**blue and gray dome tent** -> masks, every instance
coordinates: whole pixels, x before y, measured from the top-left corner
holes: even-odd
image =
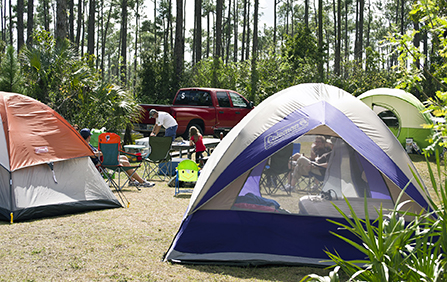
[[[343,197],[347,197],[360,216],[364,215],[364,196],[368,197],[368,208],[371,219],[376,215],[373,207],[393,208],[399,194],[410,181],[401,200],[413,200],[402,208],[415,212],[431,209],[422,187],[413,179],[410,168],[416,171],[410,159],[396,138],[371,109],[352,95],[338,88],[322,84],[301,84],[284,90],[266,99],[239,123],[222,141],[215,150],[202,171],[179,229],[165,257],[167,261],[183,263],[273,264],[330,264],[324,250],[336,251],[345,259],[364,259],[360,252],[333,235],[329,231],[357,240],[345,230],[340,230],[326,219],[344,220],[332,206],[331,201],[346,211],[346,205]],[[332,153],[320,191],[332,194],[332,199],[324,199],[317,194],[299,189],[288,194],[279,188],[276,193],[269,193],[262,187],[265,179],[266,162],[292,143],[300,143],[302,153],[319,134],[334,141]]]

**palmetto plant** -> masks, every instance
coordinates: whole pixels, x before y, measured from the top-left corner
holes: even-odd
[[[139,106],[133,95],[124,89],[111,83],[102,80],[99,72],[94,66],[94,56],[85,56],[80,58],[67,40],[57,43],[49,33],[42,31],[36,33],[33,42],[33,46],[26,47],[21,51],[20,58],[22,72],[26,87],[24,93],[48,105],[55,110],[71,123],[90,128],[100,128],[104,127],[109,131],[117,132],[125,128],[139,113]]]
[[[446,248],[446,214],[445,209],[447,201],[445,180],[438,183],[427,159],[427,164],[434,189],[440,200],[440,204],[436,204],[427,194],[427,196],[435,210],[419,214],[414,214],[400,211],[407,202],[400,203],[399,198],[393,211],[385,215],[381,208],[377,211],[379,216],[374,222],[369,219],[367,207],[367,201],[365,197],[365,219],[359,218],[347,199],[346,202],[350,209],[350,217],[336,207],[340,214],[344,217],[346,224],[329,220],[341,228],[348,230],[360,239],[361,243],[355,242],[338,234],[332,233],[337,237],[355,247],[365,255],[365,260],[345,261],[336,253],[326,252],[330,259],[338,266],[330,276],[322,277],[315,275],[308,275],[302,281],[339,281],[338,271],[342,270],[344,274],[350,277],[349,281],[446,281],[447,277],[445,269],[447,261],[445,252]],[[441,166],[437,157],[438,180],[442,179]],[[414,218],[409,222],[405,222],[404,218]]]

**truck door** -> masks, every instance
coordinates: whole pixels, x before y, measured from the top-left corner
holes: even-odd
[[[249,113],[251,109],[250,105],[247,100],[240,95],[236,93],[233,92],[229,92],[232,104],[233,118],[233,122],[235,123],[231,126],[235,126],[243,117]]]
[[[230,99],[229,95],[228,97],[228,92],[224,91],[217,91],[216,94],[218,105],[216,108],[217,118],[218,118],[218,122],[216,126],[218,128],[230,128],[232,127],[234,122],[233,119],[233,114]]]

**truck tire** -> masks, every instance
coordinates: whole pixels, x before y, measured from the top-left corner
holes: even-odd
[[[204,135],[203,134],[203,130],[202,128],[199,124],[193,123],[195,124],[189,124],[187,128],[187,129],[182,136],[183,139],[185,140],[189,140],[189,131],[192,126],[194,126],[199,130],[200,134]]]

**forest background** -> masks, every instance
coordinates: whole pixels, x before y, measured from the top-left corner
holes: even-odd
[[[444,116],[442,103],[446,80],[445,46],[447,5],[444,0],[384,0],[275,0],[267,3],[274,25],[260,24],[259,0],[193,0],[192,4],[184,0],[155,0],[148,2],[137,0],[19,0],[15,3],[5,0],[0,2],[1,55],[0,90],[28,95],[50,106],[72,123],[82,127],[97,128],[105,127],[112,132],[131,128],[131,120],[139,116],[138,103],[170,103],[179,87],[213,87],[233,89],[257,104],[279,91],[293,85],[310,82],[320,82],[334,85],[356,96],[370,89],[382,87],[402,88],[424,101],[442,101],[430,109],[439,116]],[[186,18],[193,21],[193,28],[186,30]]]

